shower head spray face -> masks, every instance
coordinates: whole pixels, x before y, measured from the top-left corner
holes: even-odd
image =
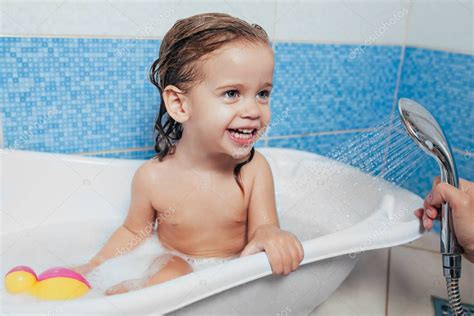
[[[423,106],[412,100],[403,98],[399,100],[399,111],[401,119],[407,133],[415,142],[419,146],[429,155],[435,158],[440,166],[441,170],[441,175],[442,181],[446,182],[458,188],[458,182],[457,171],[450,147],[442,130],[433,116]]]

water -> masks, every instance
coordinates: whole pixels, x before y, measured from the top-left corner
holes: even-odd
[[[400,120],[397,119],[392,122],[389,118],[378,124],[367,132],[356,136],[348,140],[330,152],[328,156],[333,159],[353,166],[370,175],[384,179],[399,186],[401,186],[424,164],[431,158],[425,153],[408,137]]]

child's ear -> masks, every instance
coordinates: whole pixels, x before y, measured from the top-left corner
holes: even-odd
[[[187,99],[182,90],[173,85],[169,85],[164,88],[162,95],[168,114],[177,122],[182,123],[188,120],[191,113],[191,110]]]

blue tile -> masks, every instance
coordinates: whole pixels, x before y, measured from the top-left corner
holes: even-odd
[[[285,138],[280,139],[270,138],[269,141],[268,146],[271,147],[288,148],[306,151],[328,156],[339,149],[343,144],[354,137],[360,133],[348,133],[346,134],[336,134],[324,135],[308,136]]]
[[[281,120],[281,116],[289,117],[276,127],[270,130],[269,136],[283,135],[362,128],[368,128],[388,117],[391,110],[396,83],[397,71],[400,60],[400,47],[388,46],[369,46],[354,57],[353,52],[359,46],[349,45],[331,45],[287,43],[277,43],[275,47],[276,61],[274,79],[274,92],[272,96],[271,105],[274,119]]]
[[[413,172],[411,176],[404,180],[404,182],[399,185],[413,192],[423,198],[427,195],[432,188],[432,182],[435,176],[440,176],[440,171],[439,166],[433,158],[428,156],[417,166],[413,167]],[[467,180],[474,181],[474,158],[466,159],[464,155],[456,152],[454,156],[458,171],[458,176]]]
[[[454,53],[417,48],[407,48],[403,68],[399,96],[411,98],[419,102],[431,112],[439,122],[452,146],[465,151],[474,151],[474,56]]]
[[[158,92],[147,80],[148,69],[157,55],[160,42],[155,40],[72,39],[63,38],[0,38],[0,50],[5,57],[0,62],[0,77],[5,146],[31,150],[61,152],[82,152],[154,146],[153,124],[158,108]],[[273,118],[269,136],[286,135],[371,127],[388,117],[392,104],[400,52],[400,47],[381,46],[367,47],[354,57],[353,52],[357,46],[286,43],[276,43],[275,87],[271,103]],[[408,48],[399,95],[417,99],[433,111],[443,126],[453,146],[470,152],[474,151],[471,123],[473,98],[472,57],[463,55]],[[355,133],[298,137],[286,139],[271,139],[268,145],[302,149],[330,156],[346,147],[351,138],[363,135]],[[437,175],[437,167],[426,162],[401,185],[421,195],[429,190],[432,176]],[[473,180],[473,157],[457,154],[460,175]],[[139,151],[105,154],[98,156],[137,159],[147,159],[154,155],[154,151]],[[259,141],[255,147],[262,147],[265,142]]]
[[[121,152],[109,153],[90,155],[86,155],[84,156],[99,157],[104,158],[125,159],[134,159],[147,160],[155,156],[156,154],[155,150],[142,150],[140,151],[133,151]]]
[[[158,53],[160,42],[156,40],[139,41],[129,40],[65,38],[0,38],[0,42],[5,58],[0,59],[0,73],[2,110],[5,114],[4,127],[5,147],[42,151],[65,152],[81,152],[150,146],[154,145],[153,130],[154,118],[158,108],[159,94],[147,79],[148,69]]]
[[[474,182],[474,155],[472,154],[454,152],[454,156],[456,163],[459,177],[466,179],[470,181]]]
[[[139,159],[144,160],[149,159],[155,156],[157,152],[153,149],[150,150],[141,150],[133,151],[117,152],[97,154],[86,155],[84,156],[99,157],[107,158],[124,159]],[[255,143],[255,148],[258,148],[263,146],[264,145],[264,141],[260,140]]]

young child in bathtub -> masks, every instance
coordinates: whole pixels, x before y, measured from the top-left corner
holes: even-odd
[[[189,273],[205,265],[265,251],[274,274],[285,275],[297,269],[304,256],[302,245],[294,234],[280,229],[276,209],[274,185],[271,171],[266,159],[252,147],[270,123],[269,99],[272,87],[274,55],[265,31],[261,28],[225,14],[210,13],[197,15],[177,21],[165,36],[161,44],[159,58],[152,64],[150,76],[152,82],[160,91],[161,103],[155,127],[157,134],[155,148],[158,154],[138,168],[132,180],[131,205],[123,225],[117,229],[100,252],[87,263],[72,269],[85,275],[103,262],[117,255],[117,249],[125,249],[132,239],[146,232],[153,233],[154,222],[158,219],[157,236],[166,253],[156,259],[143,279],[124,281],[106,290],[106,294],[111,295],[164,282]],[[137,243],[126,252],[138,247]]]

